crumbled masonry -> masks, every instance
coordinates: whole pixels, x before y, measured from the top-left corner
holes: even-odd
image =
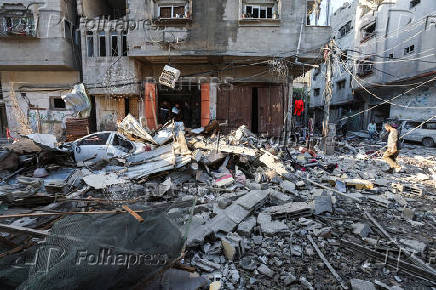
[[[387,174],[380,153],[374,154],[384,146],[383,142],[371,144],[359,137],[350,138],[346,146],[337,145],[335,155],[325,156],[316,145],[309,151],[298,144],[285,148],[278,142],[252,134],[245,126],[226,135],[191,133],[189,129],[178,131],[170,125],[154,132],[143,128],[130,115],[120,126],[126,137],[149,146],[149,151],[94,162],[90,160],[76,164],[70,150],[38,143],[39,137],[25,138],[3,148],[0,154],[0,233],[0,288],[36,285],[46,286],[57,283],[67,264],[80,257],[83,268],[75,267],[63,284],[65,288],[77,283],[84,289],[96,286],[95,281],[104,280],[99,289],[144,287],[159,284],[160,279],[173,283],[175,278],[189,289],[208,289],[212,282],[215,289],[249,289],[324,289],[328,286],[333,289],[429,289],[436,286],[436,243],[434,236],[436,225],[436,158],[435,149],[405,144],[398,159],[404,170],[399,173]],[[29,268],[10,267],[11,261],[20,261],[38,252],[47,253],[47,243],[66,253],[55,257],[57,262],[48,276],[37,274],[43,265],[35,265]],[[104,258],[97,268],[88,254],[101,250],[103,256],[113,252],[126,254],[126,261],[103,268]],[[140,253],[149,254],[148,265],[140,265],[129,256]],[[80,249],[88,251],[76,253]]]

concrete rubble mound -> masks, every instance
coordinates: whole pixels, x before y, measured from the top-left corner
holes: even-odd
[[[25,136],[14,143],[3,147],[0,152],[0,288],[59,289],[130,289],[134,288],[153,289],[205,289],[429,289],[436,286],[436,226],[435,155],[423,147],[409,145],[403,148],[399,160],[404,166],[403,172],[386,174],[380,151],[384,145],[355,138],[337,147],[334,155],[324,155],[318,147],[306,148],[296,144],[284,146],[279,141],[252,134],[245,125],[225,136],[215,121],[205,128],[192,130],[170,123],[154,131],[144,128],[131,114],[120,123],[118,132],[101,132],[67,143],[55,143],[52,136]],[[77,160],[77,155],[90,154]]]

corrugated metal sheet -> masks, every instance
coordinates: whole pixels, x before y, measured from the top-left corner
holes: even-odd
[[[89,134],[89,119],[87,118],[80,118],[82,119],[74,118],[68,118],[66,121],[66,133],[67,141],[73,141]]]

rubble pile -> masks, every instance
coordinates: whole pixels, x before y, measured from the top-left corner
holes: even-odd
[[[145,129],[129,115],[120,125],[120,133],[145,145],[143,151],[102,160],[91,159],[76,163],[73,159],[74,150],[45,145],[34,138],[21,139],[27,146],[11,145],[0,154],[2,184],[0,188],[1,203],[0,208],[1,256],[3,261],[13,261],[40,245],[48,237],[56,244],[63,240],[87,240],[86,246],[98,251],[98,246],[152,254],[166,254],[165,259],[141,269],[149,274],[131,273],[122,262],[123,270],[105,284],[103,288],[155,287],[164,281],[175,279],[187,289],[271,289],[322,289],[329,288],[360,289],[404,289],[435,286],[436,272],[433,268],[436,262],[435,159],[433,150],[410,145],[403,149],[400,159],[405,168],[402,173],[388,174],[384,172],[386,166],[376,153],[384,144],[370,144],[358,139],[339,145],[334,156],[324,156],[316,147],[309,149],[297,145],[285,147],[276,141],[254,135],[244,126],[228,135],[221,135],[217,123],[201,130],[185,130],[172,123],[155,132]],[[0,268],[0,286],[28,285],[37,278],[26,273],[12,277],[10,272]],[[78,281],[86,288],[82,270],[75,269],[71,282]],[[88,278],[93,281],[108,274],[92,270]],[[129,234],[123,237],[124,223],[129,224]],[[77,224],[74,232],[63,224]],[[48,285],[41,275],[37,285]],[[81,226],[88,235],[80,235]],[[196,278],[185,272],[197,272]]]

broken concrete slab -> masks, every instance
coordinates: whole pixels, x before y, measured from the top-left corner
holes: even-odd
[[[113,173],[105,174],[107,173],[102,173],[100,174],[91,174],[84,177],[83,179],[86,184],[96,189],[102,189],[107,187],[111,185],[127,183],[127,180],[119,178],[117,174]]]
[[[310,203],[304,202],[290,202],[282,205],[270,207],[263,210],[263,212],[271,215],[275,217],[284,216],[288,217],[289,218],[293,218],[309,216],[312,214],[312,206]]]
[[[400,243],[412,250],[413,252],[418,253],[423,253],[427,247],[428,246],[424,243],[417,240],[407,239],[400,239]]]
[[[357,223],[352,225],[353,231],[353,233],[362,237],[363,238],[365,238],[370,234],[371,230],[368,224],[364,223]]]
[[[219,214],[205,224],[201,226],[193,228],[192,232],[188,236],[188,245],[202,244],[205,236],[218,231],[229,232],[231,231],[240,223],[254,210],[267,199],[269,192],[267,191],[251,191],[239,198],[228,207],[220,212]]]
[[[257,222],[260,226],[263,233],[267,235],[273,235],[277,233],[289,231],[289,227],[284,223],[279,221],[272,221],[272,219],[271,215],[264,213],[260,213],[257,218]]]
[[[280,185],[281,189],[285,192],[287,192],[291,193],[295,191],[296,186],[293,182],[286,180],[285,180],[280,183]]]
[[[271,278],[274,276],[274,271],[270,269],[267,265],[263,264],[261,264],[257,269],[258,272],[262,274]]]
[[[253,216],[251,216],[245,220],[238,225],[238,227],[237,231],[239,235],[244,236],[248,236],[252,233],[251,232],[256,225],[256,218]]]
[[[330,195],[324,192],[321,196],[319,196],[315,197],[314,202],[314,212],[316,215],[321,214],[327,212],[331,213],[333,209],[332,208],[332,200]]]
[[[372,282],[358,279],[351,279],[350,281],[352,289],[355,290],[376,290],[376,288]]]

